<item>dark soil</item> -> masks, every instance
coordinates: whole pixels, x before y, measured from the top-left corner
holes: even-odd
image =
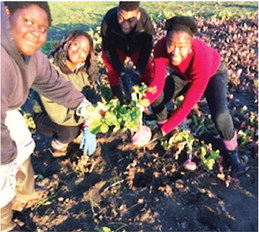
[[[60,158],[51,157],[49,139],[37,133],[33,134],[38,146],[32,157],[37,184],[48,190],[48,198],[33,207],[15,215],[16,220],[25,229],[32,231],[184,231],[258,231],[258,159],[257,142],[258,138],[257,123],[257,92],[256,81],[258,77],[257,71],[257,24],[255,20],[248,19],[225,22],[218,22],[212,19],[205,23],[202,19],[198,22],[204,30],[203,35],[214,38],[214,45],[218,43],[216,38],[222,38],[220,50],[223,55],[229,51],[227,64],[230,69],[230,91],[229,95],[230,105],[236,129],[244,132],[248,141],[238,148],[242,163],[250,169],[244,175],[239,178],[240,183],[231,183],[228,187],[225,182],[217,178],[218,171],[217,164],[212,171],[206,171],[199,159],[195,158],[198,168],[194,173],[183,169],[183,163],[186,159],[186,154],[181,152],[179,159],[175,159],[174,151],[166,151],[159,145],[152,144],[143,148],[134,147],[130,142],[130,134],[120,132],[97,135],[98,146],[96,152],[90,158],[83,156],[77,144],[70,144],[69,151],[66,157]],[[218,146],[219,140],[215,137],[215,129],[209,129],[208,133],[203,133],[199,136],[200,140]],[[207,107],[203,108],[203,100],[199,105],[201,111],[207,112]],[[248,117],[252,111],[255,115],[255,121]],[[256,52],[247,54],[245,47]],[[233,39],[233,34],[237,34],[237,40]],[[240,144],[244,141],[239,137]],[[253,38],[247,36],[252,34]]]

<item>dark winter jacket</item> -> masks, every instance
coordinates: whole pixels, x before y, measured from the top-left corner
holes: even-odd
[[[113,67],[117,72],[119,74],[124,70],[124,66],[120,61],[116,52],[116,49],[120,49],[122,51],[127,55],[131,54],[138,50],[141,50],[139,59],[136,69],[141,73],[144,69],[146,65],[152,49],[153,45],[153,39],[154,29],[150,18],[147,14],[144,9],[140,8],[141,16],[137,23],[136,28],[128,35],[124,35],[122,31],[118,22],[117,13],[118,7],[114,7],[107,12],[103,19],[101,27],[102,45],[104,50],[107,54]]]
[[[49,62],[46,56],[38,50],[33,56],[21,56],[17,49],[11,33],[9,20],[5,12],[3,3],[1,3],[1,81],[1,164],[6,164],[14,160],[17,155],[17,148],[15,143],[11,138],[9,130],[5,124],[6,114],[7,111],[17,109],[25,102],[28,96],[29,90],[31,88],[56,102],[64,105],[69,108],[74,109],[84,100],[84,96],[73,87],[72,83],[61,76]]]

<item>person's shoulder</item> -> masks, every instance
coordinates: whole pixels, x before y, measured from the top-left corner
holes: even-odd
[[[202,54],[217,53],[218,51],[213,47],[200,38],[194,38],[192,43],[192,47],[195,52],[196,50],[198,54]]]
[[[139,12],[140,10],[141,16],[139,17],[144,18],[150,18],[147,12],[144,8],[140,7],[139,8]]]
[[[110,9],[109,9],[104,16],[105,19],[110,18],[116,16],[117,16],[117,8],[119,7],[114,7]]]
[[[209,44],[208,45],[205,41],[198,37],[195,37],[192,42],[193,46],[196,48],[205,48],[210,47]]]

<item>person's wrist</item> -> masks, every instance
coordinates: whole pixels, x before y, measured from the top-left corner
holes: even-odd
[[[167,135],[166,134],[166,132],[165,132],[161,129],[160,128],[162,135],[163,136]]]
[[[89,128],[91,122],[89,120],[85,120],[83,125],[82,126],[83,131],[84,130]]]

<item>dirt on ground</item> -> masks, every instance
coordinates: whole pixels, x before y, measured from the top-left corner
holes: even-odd
[[[219,168],[217,164],[209,172],[204,166],[198,156],[193,158],[198,166],[197,171],[189,171],[184,169],[183,164],[187,158],[185,149],[176,157],[176,151],[172,149],[167,151],[159,144],[150,144],[146,147],[138,148],[131,143],[131,136],[129,132],[109,132],[105,134],[97,134],[97,148],[94,154],[90,157],[82,155],[79,145],[70,143],[68,153],[65,157],[53,158],[50,148],[50,139],[35,132],[33,135],[37,145],[36,149],[32,157],[32,161],[35,172],[37,185],[45,189],[48,193],[47,197],[33,207],[15,214],[15,220],[24,230],[33,231],[98,231],[102,232],[119,231],[258,231],[258,161],[257,98],[258,78],[257,59],[258,51],[257,47],[258,27],[255,19],[234,20],[226,22],[211,18],[207,21],[202,19],[198,22],[204,39],[209,38],[225,57],[230,76],[228,99],[236,130],[243,133],[238,135],[239,153],[242,163],[249,169],[245,174],[234,181],[227,183],[218,178]],[[207,117],[212,126],[205,132],[199,134],[198,138],[201,143],[210,143],[216,147],[220,147],[220,141],[216,134],[211,119]],[[202,106],[207,104],[202,99],[199,104],[199,110],[208,114],[208,109]]]
[[[198,165],[198,169],[194,172],[188,171],[183,168],[183,163],[186,159],[184,154],[176,161],[172,152],[166,152],[158,146],[151,145],[144,148],[137,148],[130,143],[130,136],[118,132],[98,136],[98,149],[90,159],[83,155],[76,144],[71,144],[69,156],[62,158],[53,158],[49,149],[34,153],[32,157],[33,164],[37,177],[37,184],[48,190],[48,197],[30,209],[25,210],[16,217],[21,221],[25,221],[26,228],[31,231],[173,231],[258,231],[258,181],[257,150],[240,151],[241,156],[248,157],[246,165],[250,168],[246,174],[240,178],[240,185],[230,184],[227,188],[226,183],[216,178],[217,170],[207,172],[202,165]],[[41,142],[43,138],[38,135],[36,141]]]

